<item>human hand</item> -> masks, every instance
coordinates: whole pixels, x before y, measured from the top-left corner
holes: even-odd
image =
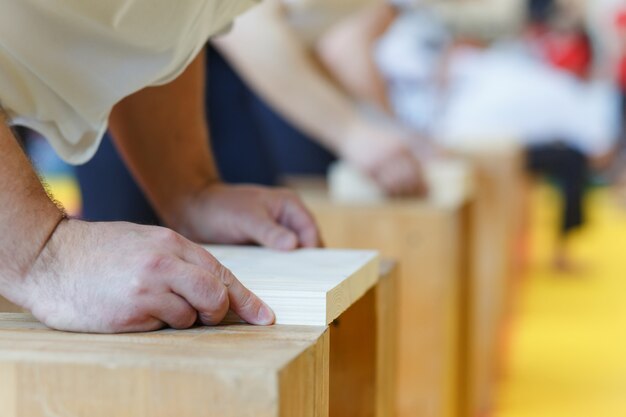
[[[401,128],[394,126],[382,126],[368,122],[356,124],[346,138],[340,150],[341,156],[346,160],[369,175],[387,194],[394,196],[420,196],[426,193],[427,189],[421,165],[407,143],[413,134]]]
[[[59,225],[39,256],[13,294],[19,294],[20,304],[30,310],[43,323],[55,329],[80,332],[109,333],[135,332],[156,330],[167,325],[177,329],[188,328],[198,321],[206,325],[217,325],[230,309],[251,324],[267,325],[274,322],[274,314],[264,303],[241,284],[228,269],[223,266],[208,252],[169,229],[136,225],[128,223],[89,223],[73,220],[65,220]]]
[[[242,244],[253,243],[279,250],[291,250],[300,247],[317,247],[322,245],[318,229],[312,216],[298,197],[290,190],[252,186],[231,186],[215,184],[206,187],[186,200],[180,214],[174,218],[179,219],[171,226],[192,240],[211,243],[234,244]]]

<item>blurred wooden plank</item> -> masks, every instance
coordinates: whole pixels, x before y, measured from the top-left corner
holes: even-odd
[[[459,321],[458,300],[459,283],[462,279],[461,262],[463,248],[462,239],[467,201],[463,199],[451,200],[446,204],[418,201],[395,201],[365,204],[332,202],[328,197],[324,186],[318,182],[295,185],[316,217],[328,247],[376,248],[385,256],[399,260],[398,338],[397,353],[397,416],[455,416],[458,396]]]
[[[463,416],[474,417],[489,414],[492,408],[502,351],[503,331],[508,312],[508,306],[512,298],[512,283],[516,273],[514,269],[519,263],[516,259],[523,233],[523,223],[525,179],[523,154],[520,148],[513,146],[504,146],[490,150],[480,150],[463,154],[474,165],[476,186],[474,198],[470,213],[471,232],[469,241],[471,265],[466,297],[467,314],[464,315],[467,338],[467,344],[463,350],[465,354],[463,360],[467,364],[463,386]]]

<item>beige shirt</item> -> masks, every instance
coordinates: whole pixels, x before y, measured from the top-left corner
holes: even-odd
[[[0,8],[0,102],[8,114],[12,124],[28,126],[45,136],[62,158],[71,163],[84,163],[93,156],[107,127],[108,117],[114,105],[131,94],[145,87],[166,83],[180,74],[199,52],[210,36],[227,27],[235,17],[254,4],[257,0],[2,0]]]

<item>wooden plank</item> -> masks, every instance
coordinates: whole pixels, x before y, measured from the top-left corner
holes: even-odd
[[[330,323],[377,283],[379,272],[379,256],[377,252],[369,250],[345,250],[305,249],[289,252],[282,252],[253,247],[206,246],[209,251],[238,277],[242,283],[264,300],[276,312],[277,324],[326,325]]]
[[[462,278],[460,263],[463,249],[461,236],[467,201],[450,199],[447,204],[438,204],[421,201],[396,201],[366,204],[338,203],[329,200],[325,189],[318,184],[310,183],[298,187],[306,203],[316,216],[328,247],[377,248],[383,255],[400,261],[398,313],[398,333],[397,416],[455,416],[458,396],[458,353],[459,337],[457,301],[459,283]]]
[[[102,335],[74,334],[49,330],[28,315],[3,313],[0,317],[0,414],[4,417],[47,417],[52,416],[119,417],[222,416],[323,417],[328,415],[328,335],[325,327],[307,326],[283,326],[259,327],[240,325],[204,327],[183,331],[165,330],[146,334]]]
[[[395,332],[396,310],[395,306],[396,296],[396,267],[394,262],[386,261],[381,265],[381,272],[378,284],[368,292],[330,325],[330,417],[394,417],[395,401],[395,376],[396,370],[395,351],[397,334]]]
[[[501,344],[507,313],[507,305],[513,297],[511,293],[517,254],[523,234],[523,196],[525,185],[522,150],[515,146],[503,146],[489,151],[483,150],[465,153],[464,157],[472,162],[475,170],[476,182],[474,199],[470,212],[471,233],[469,242],[471,263],[465,303],[467,310],[463,316],[467,343],[463,350],[465,354],[463,360],[467,365],[463,385],[463,416],[470,417],[486,415],[492,410],[501,352]]]
[[[396,417],[395,404],[397,369],[398,327],[397,323],[398,317],[397,303],[399,298],[398,289],[398,267],[396,263],[387,260],[381,263],[381,272],[379,282],[375,289],[376,293],[377,352],[377,367],[376,390],[377,401],[376,412],[376,417]]]
[[[377,381],[377,331],[376,308],[376,289],[371,289],[330,325],[330,395],[329,400],[330,408],[329,417],[374,417],[376,413],[377,399],[376,395]]]

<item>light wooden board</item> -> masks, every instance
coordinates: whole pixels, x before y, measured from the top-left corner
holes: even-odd
[[[389,261],[384,261],[381,266],[381,274],[377,285],[369,291],[330,325],[330,417],[395,417],[395,379],[397,364],[395,358],[396,334],[396,263]]]
[[[470,417],[486,415],[490,413],[493,405],[501,355],[504,326],[507,316],[508,304],[513,297],[512,292],[517,252],[521,247],[520,242],[523,236],[523,196],[525,188],[525,179],[522,150],[514,146],[505,146],[489,151],[482,150],[465,154],[465,158],[471,161],[476,170],[476,183],[474,200],[470,213],[471,233],[469,243],[471,252],[470,277],[465,295],[467,311],[463,316],[467,343],[463,350],[465,355],[463,360],[466,365],[463,387],[463,416]]]
[[[366,250],[347,250],[305,249],[289,252],[279,252],[261,248],[248,247],[207,246],[205,248],[234,273],[242,283],[265,301],[276,312],[277,324],[320,325],[327,325],[376,284],[379,273],[379,256],[376,251]]]
[[[399,260],[399,283],[396,324],[398,333],[397,356],[397,416],[418,416],[431,417],[452,416],[457,412],[459,375],[458,352],[459,341],[458,296],[460,282],[464,277],[461,269],[464,247],[463,237],[467,206],[463,199],[446,205],[417,201],[400,201],[365,204],[336,203],[329,200],[324,187],[317,182],[300,183],[298,187],[306,203],[316,216],[326,243],[331,247],[377,248],[384,256]]]
[[[398,312],[397,305],[399,296],[398,289],[398,266],[396,262],[385,260],[381,263],[381,274],[379,282],[375,289],[376,293],[377,352],[376,396],[377,400],[376,417],[396,417],[395,400],[397,386],[396,381],[398,369],[397,355],[398,341]]]
[[[28,315],[4,313],[0,315],[0,415],[4,417],[47,417],[52,416],[93,417],[169,417],[232,416],[287,417],[298,416],[323,417],[328,415],[328,338],[326,328],[313,326],[282,326],[258,327],[243,325],[204,327],[183,331],[165,330],[146,334],[104,335],[73,334],[49,330]]]

